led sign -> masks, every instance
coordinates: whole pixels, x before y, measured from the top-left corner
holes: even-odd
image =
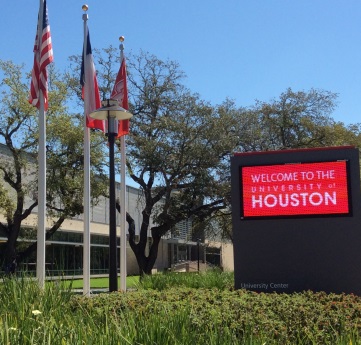
[[[346,215],[350,214],[350,209],[348,185],[347,161],[333,161],[329,162],[303,163],[275,165],[251,166],[246,166],[240,167],[241,205],[241,219],[249,218],[293,216],[332,215]]]

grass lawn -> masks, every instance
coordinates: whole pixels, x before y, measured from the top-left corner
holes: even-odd
[[[91,278],[90,281],[90,286],[92,289],[97,288],[108,288],[109,286],[109,278],[107,277],[103,277],[99,278]],[[82,289],[83,287],[83,280],[81,279],[75,279],[73,280],[69,280],[65,281],[66,286],[70,286],[70,284],[72,284],[72,288],[75,289]],[[127,278],[127,288],[132,288],[136,287],[139,283],[139,276],[130,276],[128,277]],[[118,280],[118,288],[120,285],[120,277]]]

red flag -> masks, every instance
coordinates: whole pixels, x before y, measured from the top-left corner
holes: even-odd
[[[46,0],[40,5],[37,27],[37,32],[33,52],[34,50],[34,61],[30,88],[29,103],[35,106],[39,109],[40,107],[40,92],[42,92],[44,101],[44,110],[48,110],[48,94],[47,71],[47,67],[53,60],[53,54],[50,27],[48,20],[48,14]]]
[[[125,58],[122,51],[121,54],[121,64],[115,83],[111,96],[112,99],[118,100],[120,106],[127,110],[129,109],[128,100],[127,82],[126,73],[126,65]],[[118,133],[117,138],[118,138],[129,133],[129,120],[122,120],[118,122]]]
[[[99,89],[94,65],[90,40],[89,30],[86,25],[86,35],[87,39],[84,43],[82,58],[81,73],[80,82],[82,86],[82,97],[84,101],[84,111],[86,118],[86,126],[90,128],[99,129],[105,131],[104,121],[92,119],[89,114],[95,110],[101,107],[100,95],[99,94]]]

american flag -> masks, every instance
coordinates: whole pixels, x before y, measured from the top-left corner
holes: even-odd
[[[127,82],[126,73],[126,63],[123,51],[121,51],[121,65],[112,91],[111,98],[118,100],[120,106],[127,110],[129,109],[128,100]],[[122,120],[118,122],[118,133],[117,138],[118,138],[129,133],[129,120]]]
[[[43,0],[40,6],[38,18],[37,31],[34,47],[34,62],[31,81],[29,102],[39,109],[40,107],[40,92],[42,92],[44,103],[44,110],[48,110],[48,94],[47,71],[46,67],[53,61],[53,54],[50,27],[48,20],[48,14],[46,0]]]

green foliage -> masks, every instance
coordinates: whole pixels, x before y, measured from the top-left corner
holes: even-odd
[[[47,284],[45,289],[40,289],[37,282],[24,277],[19,279],[6,279],[0,283],[0,344],[47,344],[58,345],[70,344],[74,345],[93,344],[116,345],[120,344],[145,345],[151,344],[158,345],[176,344],[181,345],[209,344],[220,345],[279,345],[350,345],[361,344],[361,298],[353,295],[305,292],[292,294],[256,293],[243,290],[234,291],[227,283],[228,288],[203,288],[209,283],[201,284],[198,289],[186,286],[200,279],[216,281],[212,271],[210,280],[206,275],[193,274],[194,278],[184,277],[183,282],[175,274],[161,275],[168,282],[172,277],[183,286],[157,289],[141,289],[124,293],[98,294],[90,298],[72,294],[71,287],[67,287],[61,280]],[[219,281],[226,280],[219,274]]]
[[[11,217],[12,211],[13,213],[15,207],[14,202],[10,196],[9,195],[9,191],[3,187],[5,186],[0,181],[0,212],[2,212],[7,218],[10,217]]]
[[[139,285],[139,289],[143,289],[148,290],[148,289],[163,290],[176,287],[201,288],[216,288],[222,290],[231,289],[234,284],[234,277],[232,272],[222,272],[216,269],[205,272],[195,273],[171,273],[157,274],[143,277],[140,281]]]
[[[140,322],[144,327],[144,333],[151,327],[143,320],[157,324],[162,328],[167,328],[169,323],[175,322],[173,316],[178,317],[184,313],[188,315],[186,322],[189,332],[198,334],[198,341],[186,336],[182,344],[190,344],[192,340],[197,344],[204,344],[226,335],[228,340],[227,344],[310,344],[351,344],[359,344],[361,340],[361,298],[351,295],[341,295],[307,292],[289,295],[279,294],[260,294],[241,290],[237,291],[213,289],[194,289],[181,287],[164,290],[145,290],[123,294],[100,295],[90,300],[75,298],[77,303],[94,315],[101,314],[106,310],[117,319],[126,313],[128,319],[136,318],[136,322]],[[158,320],[167,320],[166,324]],[[160,345],[167,342],[155,342]]]
[[[71,297],[71,293],[69,289],[65,289],[61,283],[54,284],[47,286],[45,290],[40,289],[37,283],[26,278],[25,276],[19,279],[7,278],[0,285],[0,343],[5,344],[51,344],[51,339],[57,336],[61,339],[72,331],[67,331],[67,324],[74,321],[73,317],[66,313],[67,306]]]
[[[256,104],[248,109],[240,109],[239,111],[242,115],[238,127],[241,135],[238,147],[239,151],[263,151],[296,148],[306,148],[343,145],[353,145],[360,146],[360,129],[358,125],[345,126],[342,122],[336,122],[332,117],[332,113],[336,107],[337,103],[337,94],[323,90],[311,89],[308,91],[294,91],[289,88],[280,95],[278,99],[274,99],[268,102],[262,101],[256,101]]]

